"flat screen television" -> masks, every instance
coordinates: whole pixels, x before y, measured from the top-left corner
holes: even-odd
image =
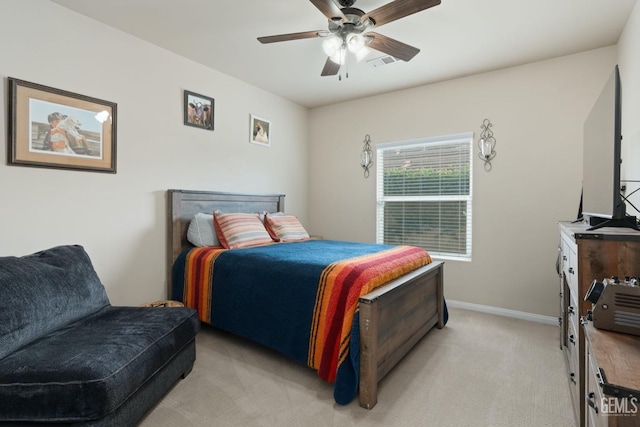
[[[619,68],[617,64],[610,77],[602,90],[584,124],[583,155],[583,178],[582,213],[588,220],[592,230],[602,227],[628,227],[638,229],[636,218],[626,214],[626,208],[621,191],[621,146],[622,142],[621,125],[621,85]]]

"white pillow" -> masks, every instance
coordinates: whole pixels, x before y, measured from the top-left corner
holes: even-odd
[[[217,246],[221,246],[214,228],[213,218],[213,214],[197,213],[191,221],[187,233],[187,240],[195,246],[198,247]]]

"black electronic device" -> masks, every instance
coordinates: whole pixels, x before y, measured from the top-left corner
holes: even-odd
[[[594,280],[593,281],[585,295],[584,300],[593,303],[591,304],[596,304],[600,297],[605,287],[604,283]]]
[[[621,102],[622,92],[619,68],[616,64],[613,72],[602,90],[584,124],[583,157],[583,185],[582,214],[590,218],[591,230],[603,227],[625,227],[639,229],[636,218],[626,214],[626,206],[621,191],[621,178],[620,174],[622,158],[621,149],[622,141]]]

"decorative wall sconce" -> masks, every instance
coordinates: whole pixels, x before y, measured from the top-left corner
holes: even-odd
[[[484,169],[487,171],[491,171],[492,167],[491,162],[495,157],[497,153],[495,150],[496,141],[490,128],[493,126],[489,119],[484,119],[483,123],[481,127],[483,129],[480,135],[480,138],[478,142],[478,146],[480,151],[478,154],[480,159],[484,161]]]
[[[367,178],[369,177],[369,170],[373,164],[373,153],[370,144],[371,140],[369,135],[367,134],[364,139],[363,143],[364,143],[361,155],[361,160],[360,162],[361,166],[364,170],[364,177]]]

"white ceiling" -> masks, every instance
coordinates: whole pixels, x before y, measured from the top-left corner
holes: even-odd
[[[417,86],[579,52],[615,44],[637,0],[443,0],[440,5],[377,28],[376,32],[419,48],[421,52],[409,62],[398,62],[376,68],[366,62],[357,63],[353,59],[349,64],[349,78],[320,77],[326,59],[319,38],[264,44],[257,42],[256,37],[306,31],[327,29],[327,18],[308,0],[60,0],[51,1],[197,62],[310,108],[381,93]],[[358,0],[354,6],[368,12],[391,0]],[[366,60],[386,55],[373,50]]]

